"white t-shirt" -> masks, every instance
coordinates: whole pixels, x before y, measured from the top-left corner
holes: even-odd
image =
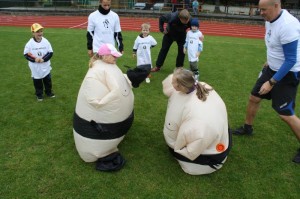
[[[199,46],[200,44],[200,51],[203,51],[203,43],[200,39],[202,36],[203,35],[201,31],[198,30],[194,32],[191,30],[190,29],[187,33],[186,40],[186,44],[188,55],[188,60],[191,62],[199,61],[198,57],[196,55],[197,51],[198,53]]]
[[[87,30],[93,37],[93,52],[96,53],[101,45],[105,43],[109,43],[115,46],[114,33],[117,32],[121,32],[120,20],[118,15],[115,12],[111,11],[106,15],[101,14],[97,9],[96,11],[95,11],[89,15],[88,19],[88,23]],[[91,32],[94,31],[94,34]]]
[[[151,50],[150,50],[152,45],[153,46],[157,45],[157,41],[150,35],[146,36],[148,37],[143,38],[139,36],[138,35],[134,43],[133,49],[137,49],[136,56],[137,54],[137,66],[141,65],[150,64],[152,68]]]
[[[46,38],[42,37],[42,38],[41,42],[37,42],[32,38],[29,40],[25,46],[24,50],[24,54],[31,53],[34,57],[38,58],[42,58],[49,52],[53,52],[52,46]],[[41,79],[43,78],[50,73],[51,69],[51,64],[50,59],[49,61],[41,63],[32,62],[28,61],[29,67],[31,71],[31,76],[36,79]]]
[[[299,41],[300,37],[300,24],[298,20],[285,10],[284,9],[281,15],[276,21],[272,22],[274,23],[266,22],[265,25],[266,30],[265,37],[265,43],[267,47],[267,60],[269,65],[272,70],[277,71],[282,65],[285,59],[283,51],[282,45],[298,40],[297,61],[290,71],[296,72],[300,70],[300,45]]]

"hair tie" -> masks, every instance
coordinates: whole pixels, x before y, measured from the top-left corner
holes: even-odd
[[[194,85],[197,86],[198,86],[198,80],[195,80],[195,81]]]

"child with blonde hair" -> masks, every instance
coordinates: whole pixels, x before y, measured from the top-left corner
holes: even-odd
[[[232,139],[231,133],[228,128],[228,122],[226,106],[223,100],[211,86],[204,82],[195,81],[193,72],[182,68],[178,68],[162,82],[163,92],[168,98],[168,102],[163,132],[165,140],[173,157],[177,160],[183,171],[191,175],[198,175],[209,174],[221,169],[226,161],[232,146]]]
[[[125,165],[125,160],[119,152],[118,146],[125,137],[133,122],[134,116],[133,108],[134,104],[134,96],[132,91],[131,84],[116,63],[118,58],[122,55],[111,43],[102,44],[97,53],[90,59],[89,68],[79,90],[73,120],[73,134],[77,151],[82,160],[86,162],[96,162],[96,169],[100,171],[114,171],[119,170]]]
[[[24,57],[28,60],[28,64],[31,71],[31,77],[32,77],[35,90],[35,94],[38,101],[43,101],[43,91],[50,99],[56,97],[52,91],[52,80],[50,71],[52,70],[50,59],[52,58],[53,54],[53,50],[51,45],[49,41],[44,37],[43,38],[43,33],[44,27],[38,23],[34,23],[31,27],[32,37],[26,44],[24,50]]]
[[[134,59],[136,56],[137,60],[137,66],[146,65],[146,64],[150,64],[152,69],[151,49],[157,45],[157,41],[150,35],[149,36],[151,25],[148,23],[143,23],[141,26],[141,32],[137,37],[134,43],[133,50],[133,55]],[[150,74],[146,79],[146,83],[150,83]]]

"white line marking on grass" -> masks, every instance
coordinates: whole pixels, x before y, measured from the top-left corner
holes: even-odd
[[[221,41],[211,41],[211,40],[209,41],[207,40],[203,42],[204,44],[204,42],[209,43],[225,44],[233,45],[231,44],[238,45],[243,45],[258,46],[265,46],[264,42],[263,39],[261,43],[257,43],[253,42],[251,43],[247,42],[243,43],[241,42],[237,42]],[[240,39],[242,38],[235,37],[231,37],[234,38]],[[246,38],[246,40],[250,40],[252,38]],[[253,40],[261,40],[259,39],[253,38],[255,39]],[[221,35],[220,37],[222,37]]]
[[[83,23],[72,27],[69,27],[69,29],[70,29],[74,28],[79,27],[87,23],[89,21],[87,21]]]
[[[65,34],[69,35],[68,34],[72,35],[75,34],[80,34],[81,36],[82,32],[81,33],[82,29],[76,29],[74,30],[79,30],[78,32],[66,33],[62,33],[58,31],[52,32],[54,31],[44,31],[44,33],[45,35],[50,34]],[[28,33],[28,31],[16,31],[4,30],[0,30],[0,33],[4,32],[9,33],[23,33],[21,34],[25,33]],[[55,29],[57,28],[53,28],[51,29]],[[63,29],[65,28],[60,28]]]

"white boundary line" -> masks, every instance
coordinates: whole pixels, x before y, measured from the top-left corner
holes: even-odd
[[[83,23],[75,26],[69,27],[69,29],[75,28],[83,25],[87,23],[89,21],[87,21]]]

